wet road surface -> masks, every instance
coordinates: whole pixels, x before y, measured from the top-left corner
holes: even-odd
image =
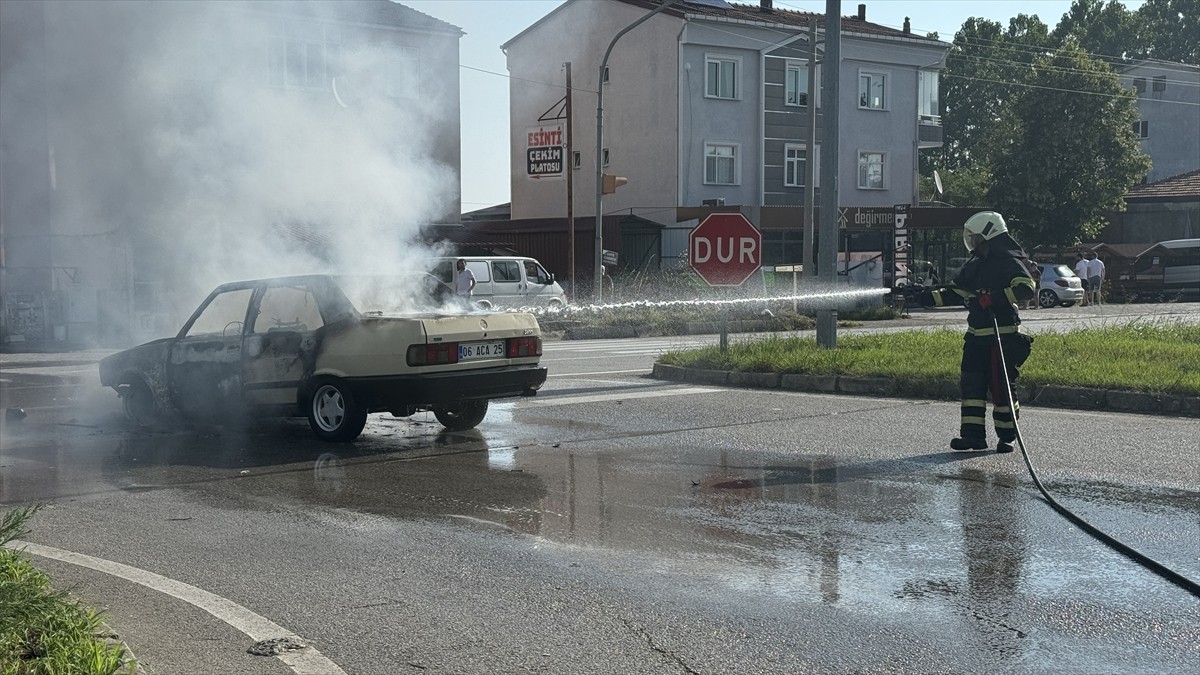
[[[445,433],[431,416],[405,420],[373,415],[359,443],[335,445],[315,441],[303,420],[259,423],[242,430],[202,426],[142,432],[122,424],[115,395],[97,388],[93,371],[71,364],[4,369],[4,407],[28,400],[26,420],[0,422],[0,502],[52,504],[36,516],[28,541],[123,563],[213,592],[296,632],[348,673],[447,672],[701,673],[888,672],[1192,672],[1200,654],[1200,601],[1104,547],[1056,515],[1038,496],[1019,456],[948,452],[943,445],[958,423],[956,404],[697,387],[652,381],[642,376],[656,352],[695,340],[548,343],[551,380],[538,398],[497,404],[476,431]],[[1043,482],[1069,507],[1109,533],[1193,579],[1200,578],[1200,470],[1196,420],[1026,409],[1021,424]],[[177,599],[73,565],[38,558],[40,565],[86,600],[102,608],[151,673],[293,673],[278,659],[246,655],[249,637]]]

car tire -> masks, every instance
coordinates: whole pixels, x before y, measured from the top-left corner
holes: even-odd
[[[308,389],[309,394],[306,398],[306,408],[308,420],[313,433],[321,440],[333,442],[350,442],[360,435],[365,425],[367,414],[366,409],[357,403],[353,392],[346,382],[335,378],[324,377],[314,380]]]
[[[1046,309],[1053,308],[1059,305],[1060,301],[1056,293],[1049,289],[1042,289],[1039,294],[1039,303],[1041,307]]]
[[[446,429],[453,431],[461,431],[471,429],[477,426],[487,414],[489,402],[485,399],[459,401],[454,403],[437,405],[432,408],[436,418]]]
[[[152,427],[160,420],[160,413],[157,403],[148,385],[140,378],[133,378],[121,391],[122,406],[126,419],[137,427]]]

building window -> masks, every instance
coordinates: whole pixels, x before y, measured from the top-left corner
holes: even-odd
[[[859,108],[882,110],[886,109],[885,88],[886,76],[880,73],[860,72],[859,77]]]
[[[737,146],[734,144],[714,143],[705,143],[705,159],[704,184],[731,185],[738,185]]]
[[[793,106],[806,106],[808,102],[808,71],[807,66],[788,64],[786,68],[785,95],[785,104]]]
[[[886,158],[886,153],[869,151],[860,151],[858,162],[858,188],[863,189],[886,189],[884,169]]]
[[[922,123],[933,124],[940,124],[939,93],[939,73],[935,71],[918,71],[918,107],[919,119]]]
[[[319,26],[297,26],[274,24],[267,45],[267,78],[269,86],[292,89],[320,89],[329,86],[330,79],[337,75],[337,63],[340,52],[340,36],[334,28],[325,29]]]
[[[394,98],[414,99],[419,97],[420,93],[419,84],[419,52],[412,48],[391,48],[389,56],[390,66],[389,71],[391,76],[388,81],[387,94]]]
[[[785,149],[785,171],[784,182],[786,187],[805,187],[806,165],[808,158],[805,144],[786,144]],[[820,149],[819,144],[813,154],[814,187],[818,187],[820,183],[819,178],[819,163]]]
[[[714,98],[733,99],[737,98],[737,81],[738,59],[728,57],[706,56],[706,96]]]
[[[601,156],[602,156],[602,166],[609,167],[610,154],[608,148],[603,148]]]
[[[1133,80],[1135,92],[1140,95],[1146,93],[1146,78],[1140,77]]]
[[[1165,91],[1167,87],[1166,76],[1162,75],[1153,77],[1152,87],[1152,91],[1156,93],[1166,92]]]
[[[776,265],[797,264],[804,261],[803,230],[762,230],[762,264],[767,265]]]
[[[573,169],[581,169],[581,151],[573,151],[572,156],[572,165]]]
[[[1132,124],[1132,128],[1138,139],[1144,139],[1148,138],[1148,128],[1149,122],[1145,120],[1137,121]]]

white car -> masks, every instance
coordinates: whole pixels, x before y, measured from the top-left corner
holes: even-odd
[[[1041,276],[1038,286],[1038,303],[1041,308],[1052,308],[1058,306],[1070,307],[1083,300],[1084,292],[1080,278],[1068,266],[1060,264],[1040,264]]]
[[[399,287],[385,280],[311,275],[229,283],[214,289],[177,334],[114,354],[99,362],[101,384],[119,392],[127,416],[137,424],[149,424],[168,412],[232,422],[249,414],[307,417],[314,435],[326,441],[351,441],[361,433],[369,412],[387,412],[402,418],[428,409],[450,430],[470,429],[483,421],[490,399],[534,395],[547,379],[546,369],[539,364],[543,344],[537,319],[527,313],[442,313],[415,309],[414,298],[430,290],[410,282]]]

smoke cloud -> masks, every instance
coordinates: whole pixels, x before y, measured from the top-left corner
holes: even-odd
[[[167,310],[161,329],[171,333],[214,285],[235,280],[317,272],[388,274],[424,267],[423,259],[445,253],[417,244],[423,225],[457,219],[459,205],[457,36],[437,37],[369,26],[345,13],[363,9],[343,2],[176,2],[72,1],[42,3],[44,26],[28,25],[29,33],[45,32],[44,56],[35,48],[5,51],[4,86],[45,79],[45,111],[10,96],[4,110],[8,132],[44,128],[49,153],[28,155],[50,165],[27,167],[37,176],[49,175],[56,262],[69,259],[98,291],[146,286]],[[8,12],[5,35],[12,35],[12,21],[37,20],[36,12]],[[9,212],[6,226],[28,218]],[[9,156],[4,171],[21,170]]]

